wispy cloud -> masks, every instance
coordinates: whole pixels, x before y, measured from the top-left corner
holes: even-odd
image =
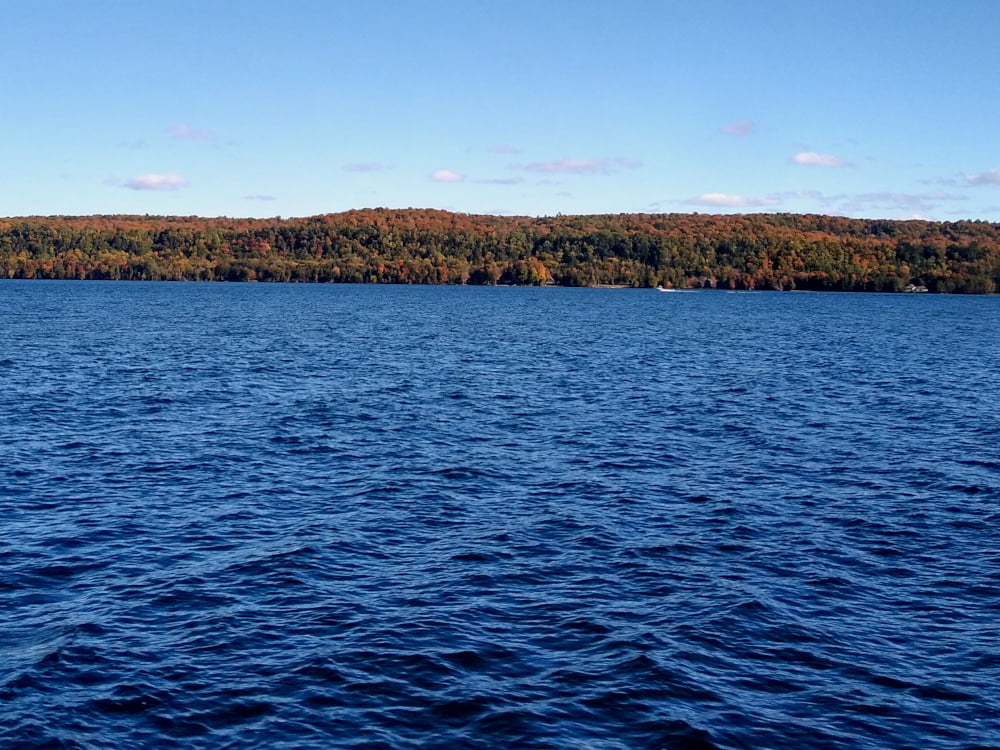
[[[840,205],[840,209],[851,212],[882,211],[905,211],[923,214],[933,212],[940,203],[967,200],[967,196],[952,193],[940,192],[916,193],[890,192],[886,191],[863,193],[850,196]]]
[[[793,191],[785,191],[779,194],[782,199],[800,199],[823,200],[827,199],[821,191],[813,190],[795,190]]]
[[[681,201],[661,201],[650,205],[656,207],[668,203],[710,207],[724,209],[762,208],[804,203],[816,205],[825,213],[861,217],[878,217],[925,218],[941,214],[944,207],[968,200],[968,196],[953,192],[933,191],[914,193],[886,191],[848,194],[826,194],[815,190],[778,191],[759,197],[722,193],[707,193]]]
[[[213,138],[214,134],[208,130],[191,128],[186,124],[182,122],[172,125],[167,128],[167,133],[174,138],[184,140],[208,140]]]
[[[839,168],[852,166],[852,164],[834,155],[811,152],[798,152],[790,158],[792,162],[799,165],[823,167],[828,168]]]
[[[632,159],[620,157],[613,159],[579,159],[569,158],[546,162],[538,162],[527,164],[522,168],[526,171],[537,173],[591,174],[608,174],[613,172],[615,167],[630,169],[635,169],[642,166],[642,162]]]
[[[720,131],[728,135],[737,136],[746,136],[752,134],[755,129],[754,123],[748,119],[741,119],[729,123],[721,127]]]
[[[437,169],[430,173],[430,179],[435,182],[453,183],[464,182],[466,178],[465,175],[448,169]]]
[[[276,196],[264,194],[255,194],[253,195],[248,195],[244,196],[244,200],[257,201],[261,201],[265,202],[277,200]]]
[[[342,169],[345,171],[356,172],[374,172],[386,170],[391,168],[390,166],[379,162],[357,162],[343,165]]]
[[[498,178],[488,179],[477,181],[483,184],[508,185],[514,185],[523,183],[524,179],[520,177],[511,177],[507,178]]]
[[[707,193],[685,200],[684,203],[691,205],[733,208],[758,207],[779,205],[781,201],[776,197],[772,196],[762,197],[749,197],[735,194],[717,193]]]
[[[606,168],[606,160],[600,159],[562,159],[556,161],[531,163],[524,166],[525,171],[540,173],[567,173],[578,174],[603,172]]]
[[[167,191],[177,190],[187,186],[189,184],[187,179],[181,175],[169,173],[167,174],[152,174],[136,176],[125,181],[124,187],[134,190]]]
[[[987,185],[1000,185],[1000,168],[996,168],[988,171],[969,175],[965,175],[965,183],[978,186]]]

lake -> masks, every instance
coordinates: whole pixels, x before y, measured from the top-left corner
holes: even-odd
[[[1,281],[0,306],[0,747],[368,748],[997,748],[1000,736],[1000,297],[512,288]]]

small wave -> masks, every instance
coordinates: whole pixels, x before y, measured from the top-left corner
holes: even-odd
[[[357,747],[661,748],[904,747],[955,750],[1000,737],[995,615],[1000,563],[991,530],[1000,522],[995,437],[988,406],[1000,398],[980,346],[996,328],[996,311],[939,298],[923,313],[891,296],[686,295],[693,308],[667,318],[622,293],[335,286],[24,286],[28,308],[51,310],[34,328],[9,296],[0,350],[5,382],[0,438],[11,454],[0,472],[5,532],[0,542],[0,747]],[[103,320],[130,319],[130,336],[109,339]],[[950,341],[948,357],[927,352],[927,342]],[[794,352],[808,339],[809,362]]]

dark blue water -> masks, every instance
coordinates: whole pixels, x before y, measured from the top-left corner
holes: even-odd
[[[476,288],[0,282],[0,747],[51,748],[921,748],[1000,748],[1000,297],[968,297]]]

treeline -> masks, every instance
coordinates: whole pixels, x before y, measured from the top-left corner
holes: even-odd
[[[0,219],[0,278],[331,282],[419,284],[618,285],[638,287],[900,291],[917,284],[933,292],[994,293],[1000,285],[1000,225],[978,221],[947,222],[862,220],[816,215],[772,214],[732,215],[670,214],[632,214],[528,218],[460,214],[434,210],[367,209],[300,219],[249,219],[137,216],[41,217]]]

